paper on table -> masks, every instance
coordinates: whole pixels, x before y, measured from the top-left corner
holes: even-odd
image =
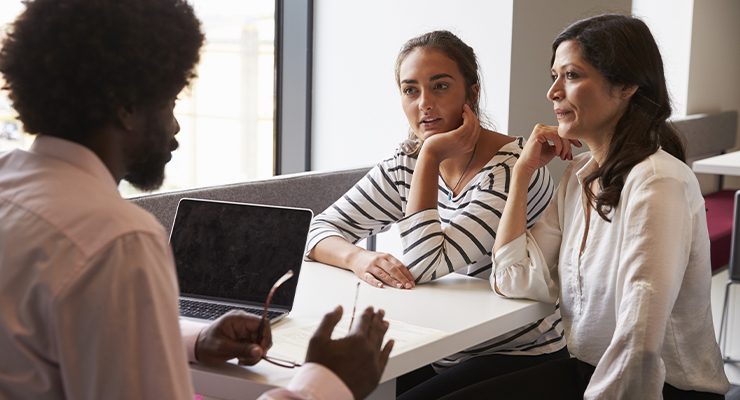
[[[273,345],[268,352],[269,355],[290,359],[300,363],[304,362],[309,340],[318,327],[318,323],[282,329],[277,329],[272,332]],[[396,340],[391,355],[396,355],[407,351],[417,346],[430,341],[447,336],[445,332],[434,329],[421,327],[393,320],[388,320],[389,328],[384,338],[384,344],[391,339]],[[350,317],[341,319],[333,331],[332,339],[336,340],[346,336],[349,330]]]

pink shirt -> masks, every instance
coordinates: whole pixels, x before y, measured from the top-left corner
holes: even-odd
[[[0,154],[0,355],[0,397],[43,399],[75,398],[80,399],[192,399],[192,385],[178,319],[178,288],[173,260],[164,229],[154,217],[121,197],[114,178],[99,158],[87,148],[62,139],[39,136],[29,151],[16,150]],[[288,386],[298,394],[277,388],[271,398],[334,398],[332,392],[320,390],[340,386],[349,393],[339,379],[323,367],[308,367]],[[200,330],[194,328],[185,339],[191,350]]]

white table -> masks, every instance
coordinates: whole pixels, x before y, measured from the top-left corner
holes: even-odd
[[[374,399],[395,399],[395,378],[451,354],[545,317],[554,312],[554,305],[525,300],[503,299],[494,294],[488,281],[455,274],[451,274],[431,283],[420,285],[411,290],[381,289],[363,283],[360,288],[357,309],[359,313],[369,305],[384,309],[388,319],[443,331],[449,335],[397,355],[392,354],[381,379],[381,384],[369,398]],[[313,262],[303,262],[294,308],[289,317],[273,328],[277,330],[318,322],[328,311],[341,304],[346,312],[351,312],[358,278],[349,271]],[[214,368],[201,365],[190,365],[196,393],[219,399],[253,399],[274,386],[285,386],[296,371],[261,362],[251,368],[230,364]]]
[[[694,162],[692,167],[695,173],[702,173],[724,175],[731,175],[740,176],[740,151],[729,153],[700,160]]]

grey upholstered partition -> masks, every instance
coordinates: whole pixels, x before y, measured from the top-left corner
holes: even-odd
[[[687,157],[688,161],[692,161],[701,158],[718,154],[735,146],[738,122],[738,112],[734,110],[719,113],[707,114],[697,114],[688,116],[671,122],[686,138],[687,150]]]
[[[340,197],[369,171],[370,167],[327,172],[310,172],[277,176],[272,178],[232,184],[147,195],[130,198],[131,201],[154,214],[166,229],[169,235],[178,202],[183,197],[238,202],[307,208],[312,210],[315,216],[324,210]]]

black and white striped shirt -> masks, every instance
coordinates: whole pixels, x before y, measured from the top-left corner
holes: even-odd
[[[403,251],[400,261],[408,268],[417,283],[424,283],[454,272],[485,279],[489,278],[492,266],[491,254],[501,213],[508,195],[512,169],[523,147],[524,139],[520,138],[502,147],[498,152],[455,197],[449,198],[450,190],[439,177],[438,208],[421,210],[411,215],[405,214],[412,177],[417,159],[397,150],[393,157],[381,162],[342,197],[326,210],[314,218],[309,233],[306,255],[320,241],[331,236],[339,236],[352,243],[387,230],[394,224],[398,224]],[[564,347],[559,312],[532,325],[486,342],[438,362],[434,366],[451,366],[474,355],[497,353],[537,355],[556,351]],[[529,186],[528,195],[527,226],[531,227],[549,203],[553,193],[553,180],[545,167],[535,173]]]

